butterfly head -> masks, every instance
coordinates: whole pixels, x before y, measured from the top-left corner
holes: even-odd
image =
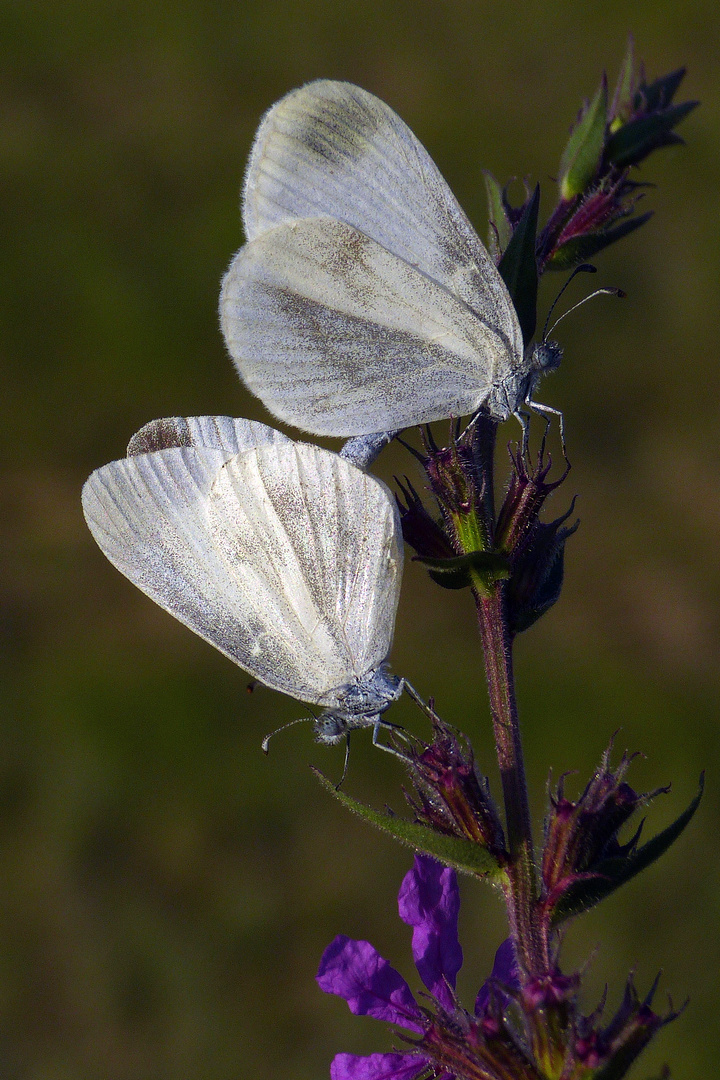
[[[324,711],[314,724],[315,741],[330,746],[337,743],[352,729],[376,726],[381,714],[401,695],[404,684],[403,680],[389,673],[383,664],[338,690],[338,706]]]
[[[562,347],[556,342],[545,339],[533,345],[530,352],[530,372],[540,375],[556,370],[559,366],[563,355]]]
[[[315,720],[313,729],[316,742],[325,745],[335,745],[343,740],[351,728],[355,726],[347,713],[340,709],[335,710],[328,710]]]

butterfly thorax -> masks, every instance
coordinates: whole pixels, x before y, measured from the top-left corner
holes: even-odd
[[[337,707],[326,711],[315,721],[314,728],[316,741],[323,744],[331,745],[341,741],[350,730],[357,728],[372,727],[376,722],[377,718],[402,694],[403,680],[391,674],[382,666],[336,691],[340,703]]]
[[[490,415],[496,420],[503,421],[520,410],[523,404],[530,401],[543,375],[554,370],[559,366],[562,356],[562,349],[556,342],[544,340],[528,347],[525,352],[522,364],[509,372],[500,380],[494,384],[485,404]]]

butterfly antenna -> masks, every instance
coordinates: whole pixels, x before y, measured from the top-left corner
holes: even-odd
[[[552,333],[561,320],[591,299],[599,295],[612,295],[621,298],[625,298],[627,294],[621,288],[607,286],[597,289],[582,299],[561,315],[552,326],[549,332]]]
[[[440,719],[434,707],[434,698],[426,703],[414,687],[406,680],[404,680],[403,688],[408,695],[426,716],[431,720],[436,719]]]
[[[548,325],[553,312],[564,293],[574,278],[581,273],[596,273],[597,269],[594,265],[587,263],[577,265],[561,288],[549,309],[543,330],[542,337],[543,342],[547,340],[548,332]]]
[[[307,722],[311,722],[317,718],[310,716],[312,717],[302,717],[289,722],[271,732],[263,738],[261,745],[263,753],[268,754],[269,752],[268,744],[270,739],[277,734],[296,724]]]

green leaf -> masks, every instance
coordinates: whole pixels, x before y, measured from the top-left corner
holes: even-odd
[[[644,224],[653,216],[653,212],[649,211],[642,215],[626,218],[614,227],[572,238],[558,247],[545,265],[545,269],[563,271],[590,260],[601,250],[631,233]]]
[[[612,119],[610,127],[611,131],[622,123],[622,117],[626,118],[632,105],[631,98],[635,72],[634,49],[633,36],[629,35],[625,55],[621,66],[610,112]]]
[[[608,102],[607,80],[604,76],[601,84],[593,99],[584,111],[572,132],[561,159],[559,180],[561,195],[564,200],[569,201],[583,193],[595,177],[602,156],[606,131]]]
[[[449,589],[457,589],[469,587],[473,584],[472,573],[474,571],[487,578],[488,585],[497,580],[509,578],[510,574],[509,558],[501,552],[474,551],[459,556],[448,558],[436,558],[416,556],[412,560],[420,562],[428,568],[431,578],[438,584]]]
[[[649,85],[641,85],[638,89],[633,103],[635,109],[642,109],[647,112],[665,108],[670,104],[686,73],[686,68],[683,67],[674,71],[663,77],[659,78]]]
[[[516,607],[512,603],[508,603],[511,630],[516,635],[528,629],[538,621],[559,599],[564,577],[564,542],[550,569],[541,585],[536,591],[531,603],[527,603],[521,607]]]
[[[696,100],[671,107],[662,112],[639,117],[620,127],[610,138],[606,147],[606,159],[618,168],[625,168],[642,160],[658,147],[682,141],[677,135],[672,134],[672,129],[699,104]]]
[[[621,1080],[628,1075],[630,1070],[649,1040],[649,1035],[647,1040],[627,1047],[623,1047],[613,1055],[612,1059],[605,1065],[592,1073],[593,1080]],[[656,1080],[662,1080],[662,1075]]]
[[[505,211],[503,190],[498,182],[488,171],[484,171],[484,178],[488,203],[489,230],[488,237],[488,246],[496,264],[506,248],[512,235],[512,228]]]
[[[423,851],[459,871],[498,882],[504,880],[505,872],[497,857],[481,845],[460,837],[447,836],[418,823],[387,813],[381,813],[368,807],[340,791],[318,770],[311,766],[313,772],[328,791],[351,811],[415,851]]]
[[[630,855],[609,858],[592,867],[591,871],[596,877],[575,882],[562,896],[555,907],[552,921],[556,925],[568,918],[593,907],[658,859],[681,834],[692,818],[700,802],[704,787],[704,773],[700,777],[698,793],[687,808],[672,824]]]
[[[524,345],[528,345],[534,335],[537,317],[538,272],[536,254],[536,239],[540,194],[539,186],[536,186],[534,193],[525,206],[522,216],[516,226],[498,265],[498,270],[507,287],[516,309],[523,335]]]

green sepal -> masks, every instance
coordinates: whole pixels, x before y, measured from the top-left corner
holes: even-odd
[[[498,270],[509,292],[518,316],[526,347],[532,339],[535,331],[537,315],[538,274],[536,254],[536,238],[540,196],[539,184],[525,206],[522,215],[515,228],[498,265]]]
[[[609,129],[612,132],[622,124],[630,109],[635,74],[634,45],[632,36],[630,34],[624,58],[619,73],[610,114],[612,118]]]
[[[498,182],[488,171],[484,171],[484,176],[488,205],[489,228],[488,237],[488,248],[496,264],[506,249],[512,235],[512,227],[505,210],[503,190]]]
[[[602,156],[606,133],[608,102],[607,80],[604,76],[601,84],[592,100],[582,114],[579,121],[573,130],[561,158],[559,174],[560,193],[564,201],[570,201],[585,191],[595,177]]]
[[[557,925],[566,919],[593,907],[658,859],[682,833],[692,818],[700,802],[704,788],[704,772],[700,777],[698,793],[683,813],[670,825],[642,846],[629,855],[612,857],[602,861],[592,868],[592,877],[577,881],[561,896],[553,911],[553,924]]]
[[[432,580],[443,587],[454,590],[473,586],[473,571],[485,579],[488,586],[499,579],[507,579],[510,575],[510,564],[507,556],[501,552],[475,551],[458,556],[449,558],[437,558],[414,556],[412,561],[418,561],[427,567]]]
[[[590,260],[600,251],[633,232],[647,222],[654,215],[651,210],[644,214],[624,219],[616,226],[573,238],[559,246],[545,265],[545,269],[565,271]]]
[[[510,602],[508,606],[511,632],[516,635],[530,628],[556,603],[560,596],[564,575],[564,541],[545,578],[533,596],[533,602],[516,609]]]
[[[649,85],[641,85],[637,89],[633,103],[633,107],[648,112],[659,109],[667,108],[670,104],[686,73],[686,68],[683,67],[675,70],[667,75],[659,78]]]
[[[625,1052],[621,1051],[619,1056],[616,1056],[605,1065],[592,1073],[593,1080],[621,1080],[626,1077],[640,1054],[646,1047],[647,1041],[640,1045],[631,1047]],[[670,1080],[670,1073],[664,1073],[665,1080]],[[654,1078],[654,1080],[663,1080],[662,1072],[659,1077]]]
[[[696,101],[691,101],[668,108],[661,112],[639,117],[620,127],[609,139],[605,150],[606,160],[621,170],[642,160],[658,147],[684,142],[681,138],[672,132],[673,128],[700,103]]]
[[[414,850],[426,853],[458,871],[499,882],[505,881],[505,870],[498,858],[488,848],[464,838],[445,835],[418,823],[387,813],[381,813],[361,803],[337,789],[317,768],[310,766],[313,772],[326,789],[348,809],[385,833]]]

